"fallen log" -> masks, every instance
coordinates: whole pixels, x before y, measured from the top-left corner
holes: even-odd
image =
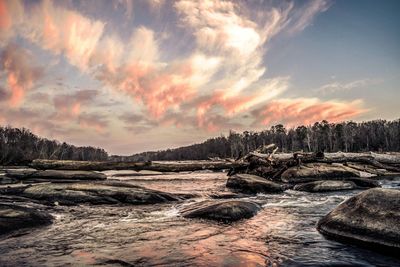
[[[306,153],[302,152],[288,153],[276,153],[277,149],[273,144],[250,152],[240,160],[250,164],[245,168],[242,168],[228,174],[229,175],[237,173],[246,173],[260,176],[269,180],[276,181],[293,182],[304,179],[308,180],[336,178],[343,177],[363,177],[384,176],[396,174],[400,174],[400,153],[375,153],[371,152],[365,153],[345,153],[341,152],[331,153]]]
[[[249,164],[245,162],[214,161],[183,161],[169,162],[165,161],[143,162],[102,162],[86,161],[54,160],[48,160],[36,159],[30,165],[30,167],[41,170],[51,169],[54,170],[76,170],[95,171],[118,170],[136,170],[134,171],[146,170],[162,172],[173,172],[206,170],[221,170],[246,166]]]

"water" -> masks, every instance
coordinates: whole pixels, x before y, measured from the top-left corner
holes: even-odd
[[[316,266],[340,266],[344,265],[369,266],[400,266],[400,260],[350,245],[343,244],[326,239],[316,231],[315,225],[318,220],[340,203],[359,191],[313,194],[289,190],[282,194],[260,195],[247,198],[262,205],[263,209],[253,218],[230,224],[225,224],[195,219],[185,219],[180,216],[180,211],[192,203],[208,199],[211,193],[225,190],[226,173],[187,173],[183,174],[158,175],[138,177],[119,177],[124,181],[154,189],[175,193],[194,193],[200,197],[177,203],[138,206],[124,205],[113,205],[65,207],[61,206],[50,208],[35,204],[28,205],[48,209],[56,219],[53,225],[32,230],[27,234],[0,240],[0,266],[83,266],[87,265],[128,266]],[[381,181],[384,187],[398,188],[400,183],[400,179]]]

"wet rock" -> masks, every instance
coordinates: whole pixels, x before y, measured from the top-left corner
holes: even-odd
[[[12,178],[20,180],[28,180],[32,179],[41,180],[104,180],[107,178],[105,174],[96,172],[88,171],[77,171],[55,170],[39,170],[33,169],[27,168],[29,169],[12,169],[6,170],[6,176]]]
[[[225,202],[217,203],[213,203],[207,202],[198,204],[191,208],[187,210],[183,211],[182,215],[187,218],[198,218],[207,219],[226,222],[231,222],[247,218],[253,217],[261,208],[261,206],[257,204],[252,202],[242,201],[227,201]]]
[[[342,179],[348,177],[359,177],[359,171],[353,169],[340,164],[333,164],[317,163],[312,164],[305,164],[300,166],[292,167],[288,169],[281,174],[281,181],[288,183],[300,183],[320,180],[335,179]]]
[[[208,198],[209,197],[213,199],[227,199],[236,198],[240,198],[245,196],[244,194],[229,192],[221,191],[223,192],[213,192],[209,194],[208,193]]]
[[[10,204],[0,204],[0,235],[9,233],[18,230],[25,228],[35,227],[39,226],[48,225],[52,223],[52,216],[47,213],[37,211],[33,209]]]
[[[169,201],[175,201],[185,199],[185,196],[175,195],[120,182],[82,182],[78,183],[44,183],[31,185],[24,188],[13,189],[8,193],[48,203],[54,203],[56,202],[61,205],[74,205],[82,203],[99,204],[115,204],[119,203],[136,204],[144,204],[161,203]],[[3,193],[7,193],[4,189]]]
[[[355,177],[351,178],[346,178],[346,181],[350,181],[354,183],[360,188],[370,188],[381,187],[378,181],[370,179],[364,178],[360,178]]]
[[[228,178],[226,186],[240,192],[245,193],[250,193],[254,194],[259,193],[277,193],[283,191],[282,187],[278,184],[267,180],[261,177],[255,175],[245,174],[237,174]]]
[[[354,182],[348,181],[347,181],[325,180],[327,181],[318,181],[295,185],[293,189],[299,191],[314,192],[312,193],[321,192],[337,191],[344,190],[350,190],[355,189],[358,187],[357,186]]]
[[[400,190],[390,189],[373,188],[365,191],[349,199],[341,204],[319,221],[316,228],[323,234],[338,240],[347,241],[360,245],[367,245],[372,248],[379,249],[400,251]]]

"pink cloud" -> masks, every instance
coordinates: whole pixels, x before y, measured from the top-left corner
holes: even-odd
[[[10,29],[12,24],[12,20],[11,15],[8,9],[7,4],[5,0],[1,0],[0,3],[0,30],[2,31]]]
[[[36,81],[42,76],[43,70],[41,67],[34,66],[32,62],[32,57],[30,53],[25,49],[13,44],[8,44],[5,48],[1,54],[0,59],[0,70],[6,74],[7,80],[7,86],[12,95],[9,98],[9,104],[11,107],[15,107],[19,106],[22,102],[26,92],[31,89]]]
[[[62,120],[69,120],[81,114],[82,108],[86,107],[90,103],[94,102],[95,97],[98,95],[98,91],[94,90],[81,90],[71,94],[66,94],[56,95],[53,100],[54,107],[56,111],[58,118]]]
[[[84,71],[90,67],[89,62],[94,53],[104,29],[104,23],[98,20],[93,20],[80,14],[78,12],[55,6],[52,1],[42,1],[41,4],[35,6],[29,14],[29,22],[25,26],[28,33],[24,36],[43,48],[57,54],[63,53],[70,63]]]
[[[257,124],[268,125],[275,123],[282,123],[288,126],[293,126],[303,124],[310,124],[324,119],[333,122],[337,122],[353,118],[367,111],[367,109],[363,108],[361,100],[355,100],[350,102],[344,101],[343,102],[337,101],[326,101],[324,102],[316,98],[300,98],[296,99],[283,99],[272,101],[263,108],[252,112],[256,119]]]

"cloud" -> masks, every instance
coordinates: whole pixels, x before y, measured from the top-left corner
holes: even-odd
[[[294,12],[292,19],[293,22],[288,26],[288,29],[289,33],[297,33],[303,31],[306,27],[310,25],[317,14],[327,11],[331,5],[331,1],[325,0],[310,0],[312,1],[308,1],[305,5]]]
[[[33,42],[45,49],[51,51],[55,54],[64,54],[70,63],[84,71],[88,70],[90,60],[103,33],[105,23],[98,20],[93,20],[84,16],[77,12],[54,5],[52,1],[43,1],[40,5],[35,6],[29,16],[29,23],[24,24],[26,28],[24,36],[28,38]]]
[[[5,74],[7,82],[7,87],[10,92],[11,96],[9,97],[8,102],[11,107],[16,107],[20,105],[23,100],[26,93],[29,90],[34,86],[35,82],[41,78],[43,74],[43,68],[34,65],[32,55],[25,49],[14,44],[8,44],[1,53],[0,58],[0,72]]]
[[[164,11],[160,8],[171,4],[177,16],[178,32],[184,31],[193,38],[186,47],[188,51],[181,51],[174,59],[164,42],[173,40],[174,34],[166,41],[159,30],[150,28],[156,24],[137,25],[131,33],[113,31],[113,21],[105,21],[100,18],[93,17],[93,13],[67,8],[61,3],[44,0],[38,3],[29,3],[29,9],[24,10],[18,1],[0,2],[0,11],[7,15],[0,17],[0,26],[9,38],[16,35],[35,44],[53,55],[59,55],[97,85],[107,87],[111,92],[127,96],[133,100],[132,107],[121,107],[125,113],[130,108],[133,115],[140,113],[140,117],[130,116],[120,118],[125,128],[138,132],[143,129],[162,128],[171,125],[215,131],[221,129],[245,127],[251,118],[238,122],[245,115],[252,114],[258,123],[270,123],[281,120],[296,124],[296,119],[303,122],[326,116],[332,120],[357,116],[365,111],[360,101],[323,101],[312,98],[278,99],[289,89],[290,77],[268,77],[266,52],[270,47],[271,40],[284,32],[297,33],[309,26],[317,15],[329,8],[331,2],[323,0],[302,3],[287,1],[270,2],[244,1],[191,1],[183,0],[174,2],[162,1],[147,1],[151,10]],[[53,99],[55,111],[50,117],[53,122],[67,122],[74,126],[79,125],[83,129],[93,129],[103,134],[109,126],[107,117],[101,114],[92,114],[87,106],[98,105],[103,100],[93,90],[83,90],[78,92],[56,95]],[[25,91],[32,87],[34,83],[24,82],[13,73],[8,83],[14,88],[11,102],[19,103]],[[127,12],[121,15],[131,18],[136,10],[131,1],[116,1],[113,5],[127,7]],[[362,84],[331,84],[330,88],[351,88]]]
[[[53,99],[53,103],[56,111],[61,117],[67,118],[77,116],[81,113],[81,109],[84,108],[91,103],[94,103],[94,98],[100,93],[96,90],[81,90],[71,94],[64,94],[56,95]]]
[[[13,37],[15,33],[14,28],[23,21],[23,17],[24,11],[23,6],[19,0],[11,1],[4,0],[0,0],[0,45],[7,42],[11,37]]]
[[[363,108],[363,104],[362,100],[355,100],[350,102],[344,101],[322,101],[317,98],[296,98],[294,99],[281,99],[272,101],[265,106],[252,112],[255,119],[254,125],[268,125],[280,123],[290,126],[294,126],[304,124],[308,124],[325,119],[331,122],[337,122],[353,118],[368,111],[367,109]]]
[[[9,91],[2,87],[0,87],[0,102],[8,101],[10,99],[11,95]]]
[[[340,82],[334,82],[326,84],[317,89],[316,92],[325,93],[332,93],[337,92],[350,90],[352,89],[364,87],[368,85],[375,84],[379,82],[378,80],[364,79],[360,80],[356,80],[351,82],[346,83]]]
[[[95,131],[99,133],[106,134],[107,130],[108,122],[105,118],[100,115],[90,114],[88,114],[84,113],[86,114],[81,114],[79,117],[79,125],[84,128],[94,129]]]

